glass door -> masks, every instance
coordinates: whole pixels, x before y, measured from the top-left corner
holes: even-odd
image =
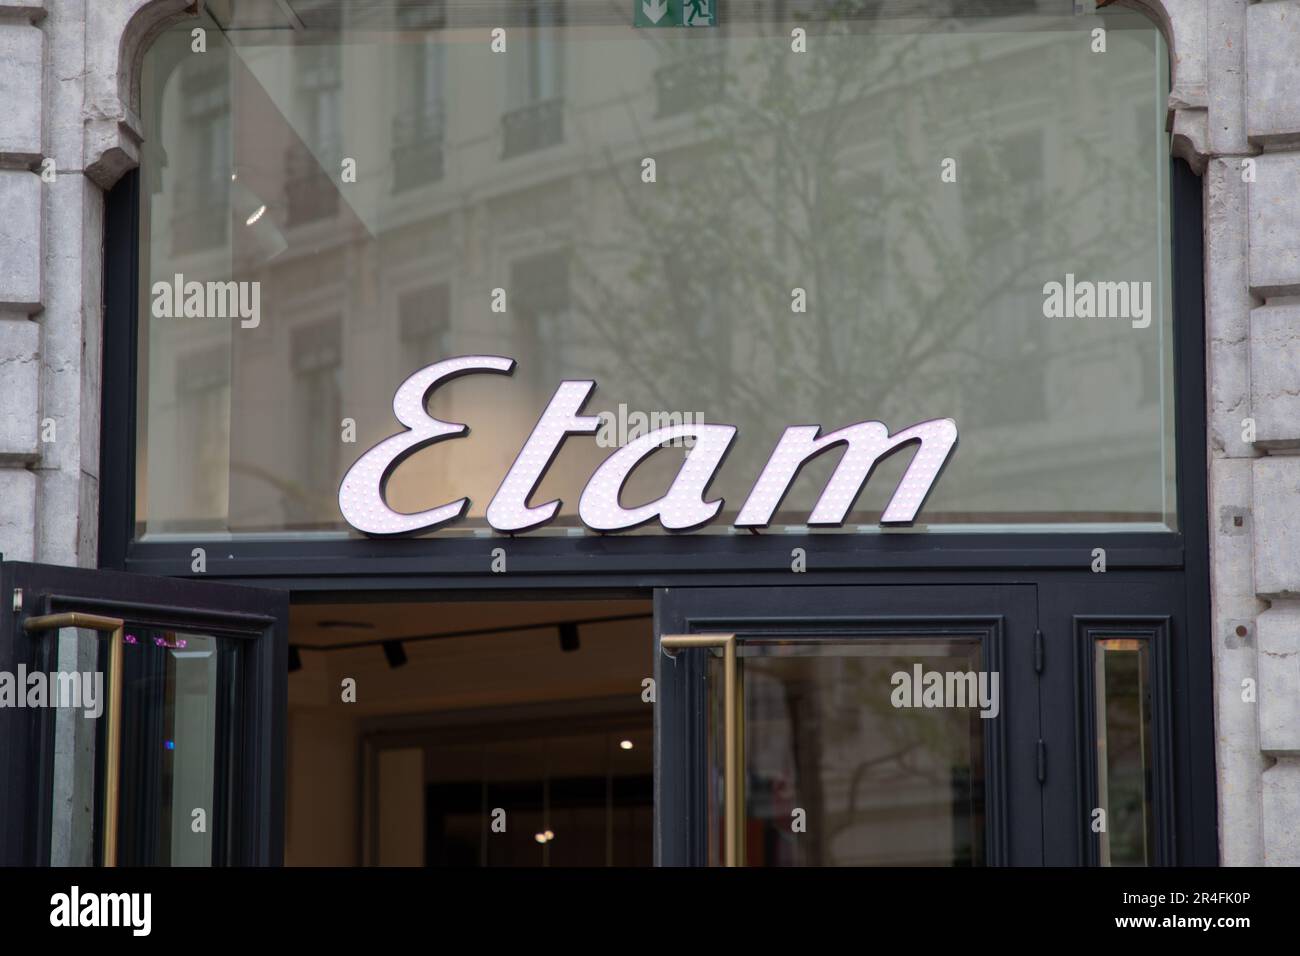
[[[666,588],[656,593],[656,748],[656,849],[658,862],[668,865],[821,866],[926,865],[930,866],[1035,865],[1043,863],[1041,782],[1044,775],[1038,683],[1035,586]]]
[[[282,851],[282,785],[288,601],[286,592],[132,574],[18,563],[0,563],[0,766],[6,784],[0,788],[0,863],[24,865],[193,866],[279,863]]]

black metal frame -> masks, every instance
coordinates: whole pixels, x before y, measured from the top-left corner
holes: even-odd
[[[244,705],[226,730],[235,737],[238,790],[215,797],[227,800],[234,817],[227,842],[220,827],[214,829],[214,857],[233,865],[279,865],[283,855],[284,729],[287,693],[287,655],[288,595],[284,592],[108,571],[0,561],[0,638],[0,670],[15,672],[19,664],[49,673],[55,666],[55,642],[48,636],[27,637],[22,631],[22,620],[35,615],[77,611],[124,618],[132,625],[170,630],[189,630],[248,641],[240,660]],[[0,865],[48,865],[50,852],[54,709],[0,709]],[[16,609],[13,596],[20,589],[23,607]]]
[[[1201,181],[1182,160],[1173,160],[1171,172],[1177,501],[1179,531],[1157,533],[979,534],[901,531],[872,534],[597,536],[584,537],[369,539],[141,542],[134,537],[134,475],[138,388],[139,173],[128,173],[108,196],[105,217],[106,254],[100,492],[100,567],[192,578],[191,547],[207,547],[207,577],[289,589],[299,601],[337,600],[340,591],[357,601],[411,597],[459,600],[473,597],[645,595],[650,588],[775,585],[1018,583],[1039,585],[1039,620],[1050,651],[1041,686],[1044,699],[1069,710],[1075,694],[1075,666],[1054,666],[1056,642],[1068,640],[1075,615],[1170,614],[1175,829],[1178,862],[1205,866],[1218,861],[1209,603],[1209,561]],[[1053,767],[1069,764],[1068,773],[1048,771],[1044,799],[1044,853],[1046,863],[1078,863],[1085,852],[1076,814],[1077,765],[1052,757]],[[1073,715],[1042,728],[1049,755],[1075,751]],[[492,550],[507,549],[510,573],[491,573]],[[807,553],[807,573],[791,575],[790,562],[794,547]],[[1091,575],[1092,550],[1106,548],[1107,573]]]

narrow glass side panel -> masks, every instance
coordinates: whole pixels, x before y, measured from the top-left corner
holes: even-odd
[[[1152,802],[1152,712],[1150,646],[1146,639],[1107,637],[1094,642],[1094,703],[1097,770],[1097,807],[1101,814],[1094,813],[1094,829],[1099,828],[1099,861],[1104,866],[1147,866],[1154,861],[1154,818]]]

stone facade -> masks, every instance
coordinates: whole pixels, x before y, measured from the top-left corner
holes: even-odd
[[[1223,864],[1300,864],[1300,454],[1300,215],[1300,0],[1126,0],[1158,22],[1169,45],[1174,72],[1168,114],[1174,154],[1187,160],[1204,179],[1211,557],[1220,854]],[[95,565],[99,466],[103,191],[139,161],[139,57],[160,28],[197,11],[191,0],[0,0],[0,99],[6,106],[0,129],[0,460],[0,552],[10,559],[88,566]]]

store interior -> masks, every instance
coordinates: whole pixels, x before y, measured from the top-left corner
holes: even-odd
[[[285,861],[287,865],[515,866],[646,865],[652,864],[652,704],[643,699],[643,681],[653,673],[652,613],[649,599],[419,601],[378,596],[370,602],[296,603],[291,610],[286,771]]]

